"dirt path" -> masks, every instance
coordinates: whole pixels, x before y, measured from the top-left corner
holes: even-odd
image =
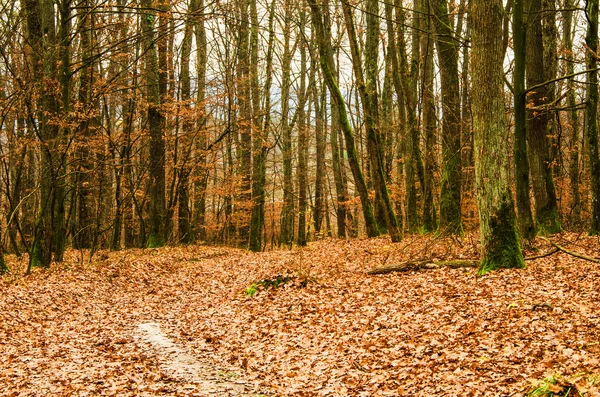
[[[216,369],[208,363],[199,360],[190,354],[181,346],[173,341],[161,331],[160,325],[154,322],[139,323],[135,340],[141,348],[151,354],[155,354],[158,359],[162,371],[168,376],[180,382],[186,383],[183,389],[194,390],[202,395],[231,396],[260,396],[251,392],[252,387],[237,375]]]

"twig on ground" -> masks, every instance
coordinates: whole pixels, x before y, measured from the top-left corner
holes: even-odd
[[[567,249],[555,243],[555,242],[548,238],[542,236],[541,238],[546,241],[547,241],[551,244],[557,249],[572,256],[589,261],[596,263],[600,263],[600,259],[587,256]]]

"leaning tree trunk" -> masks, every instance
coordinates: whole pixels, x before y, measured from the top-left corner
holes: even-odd
[[[505,143],[507,136],[504,104],[503,79],[503,46],[496,33],[501,31],[503,9],[501,0],[472,0],[472,27],[473,47],[472,51],[473,105],[473,118],[476,178],[480,216],[480,227],[482,248],[479,275],[498,268],[525,267],[524,261],[519,242],[510,183],[509,161],[508,151]]]
[[[379,235],[367,187],[360,165],[355,145],[353,132],[348,117],[343,97],[334,75],[334,68],[332,48],[330,37],[325,35],[325,30],[323,24],[322,13],[315,0],[308,0],[311,10],[313,25],[318,42],[320,62],[323,73],[330,92],[334,101],[336,102],[338,110],[338,118],[345,140],[349,163],[360,198],[368,236],[373,237]]]
[[[348,2],[344,0],[342,4],[347,29],[350,40],[350,46],[352,54],[352,62],[356,80],[363,107],[367,137],[367,148],[375,193],[376,206],[382,214],[386,225],[378,225],[378,228],[386,227],[393,242],[401,241],[401,233],[389,194],[387,190],[379,125],[379,111],[377,87],[378,63],[379,13],[377,1],[371,0],[367,1],[367,36],[365,46],[365,76],[363,76],[362,65],[362,59],[358,45],[358,41],[351,8]]]

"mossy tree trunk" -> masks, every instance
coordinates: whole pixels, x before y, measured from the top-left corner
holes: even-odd
[[[293,171],[292,134],[291,128],[289,124],[289,104],[291,80],[291,68],[292,54],[290,46],[291,28],[291,20],[292,4],[290,0],[285,0],[283,5],[285,14],[283,30],[283,53],[282,58],[281,113],[281,139],[283,155],[283,206],[281,216],[280,243],[288,245],[292,244],[294,237],[294,194]]]
[[[436,114],[434,92],[434,42],[432,38],[433,29],[431,23],[431,16],[429,3],[421,0],[420,6],[422,31],[424,32],[421,36],[421,68],[422,72],[421,87],[423,132],[425,139],[425,169],[423,189],[423,231],[427,233],[437,230],[437,217],[434,199],[434,186],[435,182],[434,175],[437,157],[435,152],[437,115]]]
[[[537,88],[528,92],[529,110],[527,122],[527,137],[529,166],[535,205],[535,220],[538,231],[544,234],[557,232],[561,230],[559,218],[557,199],[553,179],[550,152],[550,140],[548,136],[548,129],[551,113],[541,107],[550,103],[550,99],[552,94],[548,85],[542,85]],[[545,82],[546,72],[543,53],[544,48],[541,18],[541,0],[526,0],[525,7],[528,12],[527,19],[528,30],[526,47],[526,79],[528,87],[533,87]]]
[[[150,139],[149,155],[150,153],[149,165],[150,187],[149,193],[150,203],[150,229],[146,243],[146,247],[158,247],[164,245],[166,241],[165,229],[166,223],[165,180],[165,146],[163,136],[163,117],[161,107],[161,82],[156,42],[154,9],[152,0],[144,0],[142,4],[146,11],[141,20],[144,45],[144,74],[146,86],[147,116]]]
[[[453,33],[448,11],[447,0],[432,0],[432,6],[434,15],[433,20],[436,32],[435,38],[440,69],[442,100],[442,112],[443,116],[441,140],[442,146],[442,167],[440,201],[440,215],[439,228],[442,233],[462,235],[461,205],[461,138],[460,99],[460,90],[458,66],[458,48],[453,38]]]
[[[589,233],[593,235],[600,235],[600,161],[598,151],[598,129],[597,122],[598,100],[598,80],[596,68],[598,63],[595,50],[598,46],[598,14],[599,4],[598,0],[589,0],[587,3],[586,12],[588,23],[586,38],[586,66],[588,70],[593,70],[588,73],[586,91],[587,102],[588,104],[586,111],[587,130],[586,133],[589,153],[591,188],[591,206],[592,218]]]
[[[500,268],[520,268],[525,266],[517,232],[516,219],[511,192],[508,149],[505,144],[507,137],[504,103],[503,80],[503,46],[497,35],[502,29],[503,6],[501,0],[473,0],[471,9],[473,46],[472,50],[473,106],[473,118],[476,177],[480,218],[480,227],[482,247],[479,275]]]
[[[58,95],[60,91],[57,66],[57,45],[54,2],[47,0],[28,0],[23,3],[23,8],[27,23],[27,42],[32,47],[29,53],[35,94],[39,97],[37,113],[34,109],[29,109],[29,116],[30,120],[37,118],[37,124],[33,128],[40,143],[41,160],[39,176],[40,198],[33,233],[28,271],[33,267],[49,267],[53,252],[57,251],[56,242],[57,225],[61,214],[56,211],[62,200],[59,194],[58,185],[59,181],[60,133],[58,122],[60,107]]]
[[[317,60],[313,58],[311,61],[311,71],[312,69],[310,84],[312,87],[312,93],[315,116],[316,161],[315,188],[315,194],[313,216],[313,220],[316,236],[320,235],[322,230],[323,219],[326,201],[325,186],[324,182],[326,169],[325,164],[326,138],[323,126],[323,109],[325,101],[325,95],[326,91],[324,87],[317,85],[317,77],[320,77],[317,68],[318,67]]]
[[[528,241],[535,237],[535,229],[532,216],[529,189],[529,167],[527,154],[526,107],[525,81],[526,59],[526,26],[523,18],[524,0],[514,0],[513,17],[513,30],[514,64],[513,79],[514,117],[515,121],[514,130],[515,141],[514,148],[516,191],[516,198],[518,213],[518,223],[521,236]]]

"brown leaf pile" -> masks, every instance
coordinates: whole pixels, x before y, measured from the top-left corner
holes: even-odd
[[[600,265],[560,253],[531,261],[526,270],[505,270],[476,278],[474,269],[437,269],[369,277],[366,272],[374,267],[409,260],[471,259],[477,257],[476,237],[461,240],[408,237],[397,245],[382,239],[344,241],[328,240],[309,244],[308,248],[255,254],[228,248],[199,246],[115,252],[102,261],[81,265],[78,252],[72,252],[65,263],[29,276],[6,276],[0,283],[0,396],[97,396],[207,395],[200,384],[183,383],[169,376],[159,365],[160,358],[140,346],[135,336],[138,323],[156,321],[169,336],[199,359],[252,385],[259,394],[285,396],[395,396],[400,395],[497,396],[524,395],[533,380],[552,374],[600,373]],[[565,233],[558,241],[576,251],[600,258],[599,240]],[[288,284],[260,289],[253,298],[243,294],[252,283],[281,276],[294,277]],[[540,240],[535,255],[551,249],[550,244]]]

